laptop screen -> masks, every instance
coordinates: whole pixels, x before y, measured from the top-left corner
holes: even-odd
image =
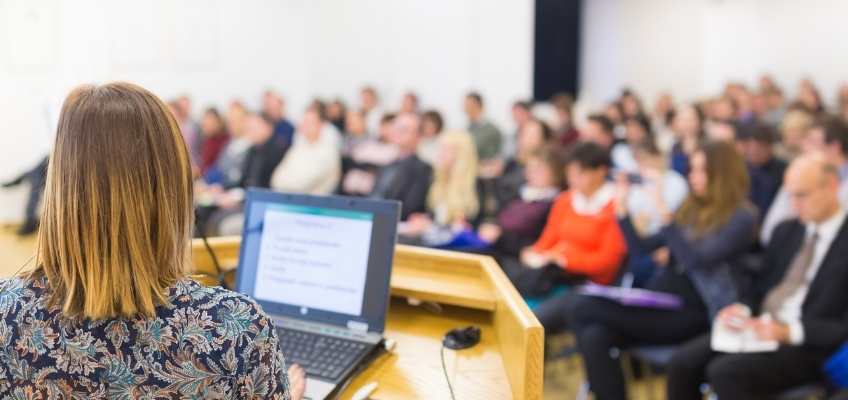
[[[267,313],[379,332],[383,330],[388,300],[389,283],[400,204],[393,202],[335,197],[320,197],[293,195],[251,190],[248,194],[245,210],[245,227],[243,235],[237,287],[239,291],[256,299]]]

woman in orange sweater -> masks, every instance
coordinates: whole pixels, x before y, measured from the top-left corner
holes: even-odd
[[[505,271],[520,292],[526,296],[538,296],[546,294],[559,284],[589,280],[597,283],[608,284],[614,281],[626,252],[626,245],[617,222],[613,200],[615,192],[614,186],[607,179],[611,163],[609,153],[594,143],[583,142],[576,145],[569,151],[566,160],[566,176],[570,190],[560,195],[553,206],[542,234],[536,243],[521,252],[520,263],[507,261],[503,263]]]

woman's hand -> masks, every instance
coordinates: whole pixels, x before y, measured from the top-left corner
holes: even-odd
[[[289,389],[292,400],[302,400],[305,394],[306,380],[305,372],[302,367],[297,364],[292,364],[287,371],[289,383]]]
[[[529,268],[540,268],[552,262],[551,258],[546,254],[540,253],[535,251],[532,247],[526,247],[521,251],[520,258],[521,264]]]
[[[501,228],[497,224],[491,223],[482,223],[478,229],[478,235],[480,238],[488,243],[495,243],[500,237],[502,233]]]
[[[652,253],[651,257],[655,264],[659,267],[668,267],[670,260],[670,252],[668,247],[661,247]]]
[[[630,189],[630,183],[626,172],[619,172],[615,177],[615,193],[614,200],[616,215],[620,218],[627,216],[628,212],[627,207],[627,201]]]
[[[427,214],[420,213],[416,213],[409,216],[406,223],[406,227],[405,234],[413,236],[417,236],[422,234],[432,226],[432,221]]]

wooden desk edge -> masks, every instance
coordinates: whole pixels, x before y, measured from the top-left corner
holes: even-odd
[[[392,287],[392,293],[401,296],[414,295],[431,297],[421,299],[472,308],[493,311],[493,322],[498,338],[505,370],[515,399],[541,400],[543,391],[544,333],[541,325],[493,258],[485,256],[401,245],[397,245],[396,250],[397,257],[430,257],[440,261],[448,261],[479,265],[496,293],[494,304],[479,299],[457,296],[452,299],[439,293],[428,295],[415,288]],[[235,268],[233,261],[239,259],[240,236],[208,238],[208,241],[222,265],[222,270],[228,271]],[[195,239],[192,244],[193,261],[197,264],[208,265],[213,261],[201,240]]]

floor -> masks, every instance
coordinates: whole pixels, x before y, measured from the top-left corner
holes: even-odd
[[[582,369],[581,360],[576,355],[547,361],[545,367],[544,400],[570,400],[576,398],[585,379]],[[3,261],[0,265],[0,277],[6,277],[12,275],[29,260],[29,265],[25,269],[31,267],[36,248],[36,241],[34,236],[19,238],[15,233],[16,226],[0,226],[0,253],[4,256]],[[639,379],[631,386],[631,398],[635,400],[664,400],[662,376],[650,379]],[[567,336],[551,338],[550,345],[555,348],[566,347],[573,344],[572,339]]]

